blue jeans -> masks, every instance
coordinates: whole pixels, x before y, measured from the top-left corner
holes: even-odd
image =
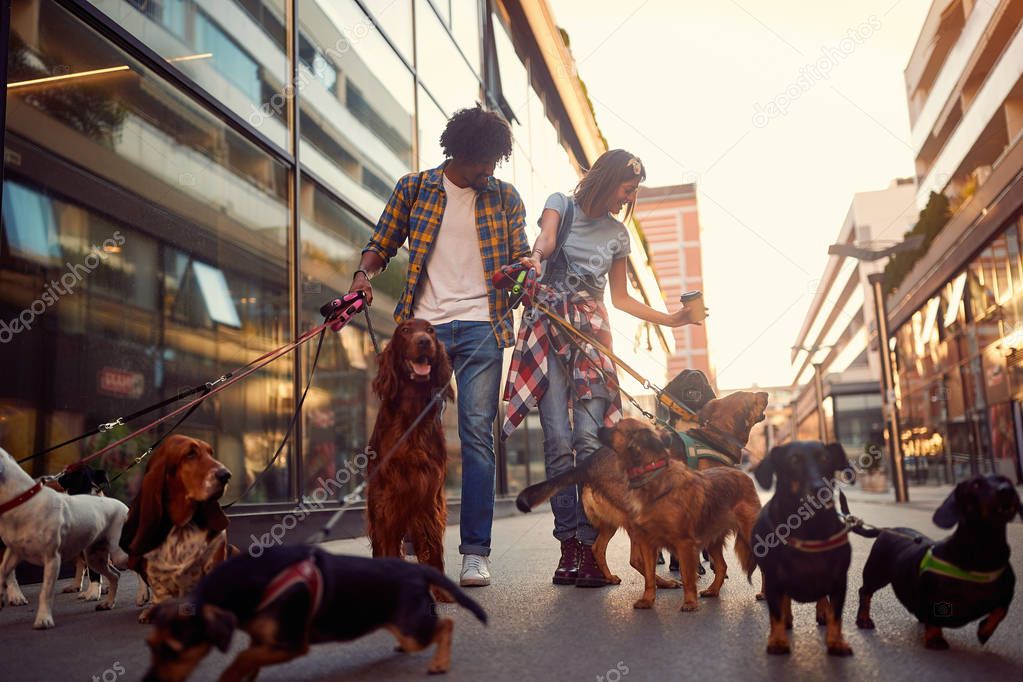
[[[460,516],[461,554],[490,555],[495,496],[496,462],[495,458],[494,427],[498,409],[503,355],[490,322],[457,320],[435,326],[436,336],[444,345],[453,366],[457,390],[458,430],[461,447],[462,471]]]
[[[598,435],[609,400],[598,392],[590,400],[575,400],[570,424],[569,405],[572,401],[573,382],[571,374],[562,360],[551,353],[548,357],[548,387],[538,404],[540,420],[544,435],[544,449],[547,479],[569,470],[588,457],[601,446]],[[580,492],[577,486],[565,487],[550,499],[555,522],[553,536],[562,541],[575,537],[585,545],[590,546],[595,542],[597,532],[589,522],[583,508]]]

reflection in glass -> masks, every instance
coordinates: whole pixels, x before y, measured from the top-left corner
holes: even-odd
[[[0,264],[0,320],[8,321],[45,293],[30,326],[0,346],[0,362],[11,375],[0,387],[0,404],[36,405],[37,432],[31,449],[40,448],[213,379],[278,346],[291,337],[287,248],[287,169],[87,27],[51,0],[12,6],[6,141],[9,151],[4,192],[4,259]],[[252,483],[282,439],[292,401],[292,362],[285,358],[202,404],[181,429],[208,442],[234,475],[228,500]],[[48,473],[130,432],[119,428],[53,453],[35,465]],[[287,499],[289,475],[283,459],[244,502]],[[125,467],[157,434],[149,431],[111,453],[101,464],[112,472]],[[120,480],[114,493],[124,498],[136,491],[143,468],[137,467]],[[36,228],[29,242],[22,227]]]
[[[378,216],[398,178],[411,170],[413,145],[413,77],[368,18],[352,0],[309,0],[300,4],[300,93],[302,145],[301,156],[303,164],[368,216]]]
[[[239,115],[280,146],[286,148],[288,139],[286,108],[273,103],[284,101],[281,94],[287,81],[286,34],[284,0],[90,0],[94,5]]]
[[[434,97],[447,115],[453,114],[456,110],[474,106],[481,98],[481,85],[477,77],[471,70],[426,0],[417,0],[416,11],[416,31],[417,67],[419,79]]]

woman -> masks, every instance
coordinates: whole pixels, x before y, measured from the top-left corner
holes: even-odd
[[[628,291],[627,257],[631,248],[626,226],[614,217],[625,209],[625,221],[631,216],[638,188],[646,176],[641,160],[624,150],[610,150],[600,157],[576,187],[572,197],[557,192],[549,197],[539,221],[541,232],[531,252],[534,259],[543,264],[544,303],[582,331],[608,347],[612,344],[607,312],[603,304],[605,285],[609,283],[612,305],[646,322],[673,327],[700,323],[707,315],[700,299],[673,313],[660,312],[633,298]],[[544,439],[546,472],[548,479],[571,468],[599,448],[598,429],[622,416],[614,364],[591,346],[580,343],[543,314],[528,313],[520,328],[504,398],[510,402],[504,431],[507,437],[534,404],[538,404]],[[554,584],[574,584],[579,587],[598,587],[606,584],[590,550],[597,534],[586,518],[578,490],[574,487],[562,490],[550,500],[555,521],[554,537],[561,541],[561,559],[553,577]],[[562,220],[571,205],[572,224]],[[559,226],[566,231],[559,241]]]

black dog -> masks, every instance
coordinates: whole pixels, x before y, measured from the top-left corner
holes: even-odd
[[[214,645],[226,652],[235,629],[240,627],[251,636],[250,646],[238,655],[220,677],[220,681],[253,679],[263,665],[289,661],[307,653],[310,644],[352,640],[384,627],[396,637],[401,651],[414,653],[436,642],[437,648],[428,670],[434,674],[448,671],[454,621],[437,616],[430,586],[438,586],[485,623],[487,614],[455,584],[434,568],[397,559],[373,559],[336,555],[308,546],[282,546],[266,549],[258,558],[244,555],[222,563],[206,576],[187,598],[165,602],[156,608],[153,620],[155,627],[148,640],[153,662],[145,681],[184,681]]]
[[[769,609],[771,627],[767,648],[768,654],[788,654],[790,650],[786,629],[792,625],[791,600],[817,603],[817,623],[827,625],[827,646],[829,655],[848,656],[853,652],[842,636],[841,621],[847,587],[847,574],[851,559],[848,530],[835,512],[832,487],[836,473],[843,473],[843,481],[850,482],[856,477],[840,443],[826,445],[815,441],[799,441],[773,448],[753,473],[763,488],[770,489],[774,477],[778,478],[776,494],[760,512],[753,530],[753,551],[764,578],[764,587]]]
[[[924,644],[929,649],[945,650],[950,646],[941,633],[943,627],[959,628],[985,615],[976,632],[981,645],[986,643],[1006,614],[1013,597],[1015,577],[1009,562],[1010,549],[1006,541],[1006,525],[1018,513],[1023,516],[1019,497],[1009,480],[1001,476],[978,476],[959,484],[933,515],[933,524],[946,529],[959,525],[951,536],[937,543],[914,530],[902,528],[880,531],[864,568],[856,623],[859,628],[874,629],[870,608],[873,593],[891,583],[900,602],[925,625]]]

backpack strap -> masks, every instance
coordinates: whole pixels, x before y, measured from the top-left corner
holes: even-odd
[[[563,275],[567,273],[567,262],[563,257],[560,262],[558,258],[563,256],[563,249],[574,223],[574,199],[568,195],[566,207],[561,216],[556,235],[556,244],[548,259],[549,266],[545,270],[540,282],[545,282],[549,280],[549,275],[556,271]]]

